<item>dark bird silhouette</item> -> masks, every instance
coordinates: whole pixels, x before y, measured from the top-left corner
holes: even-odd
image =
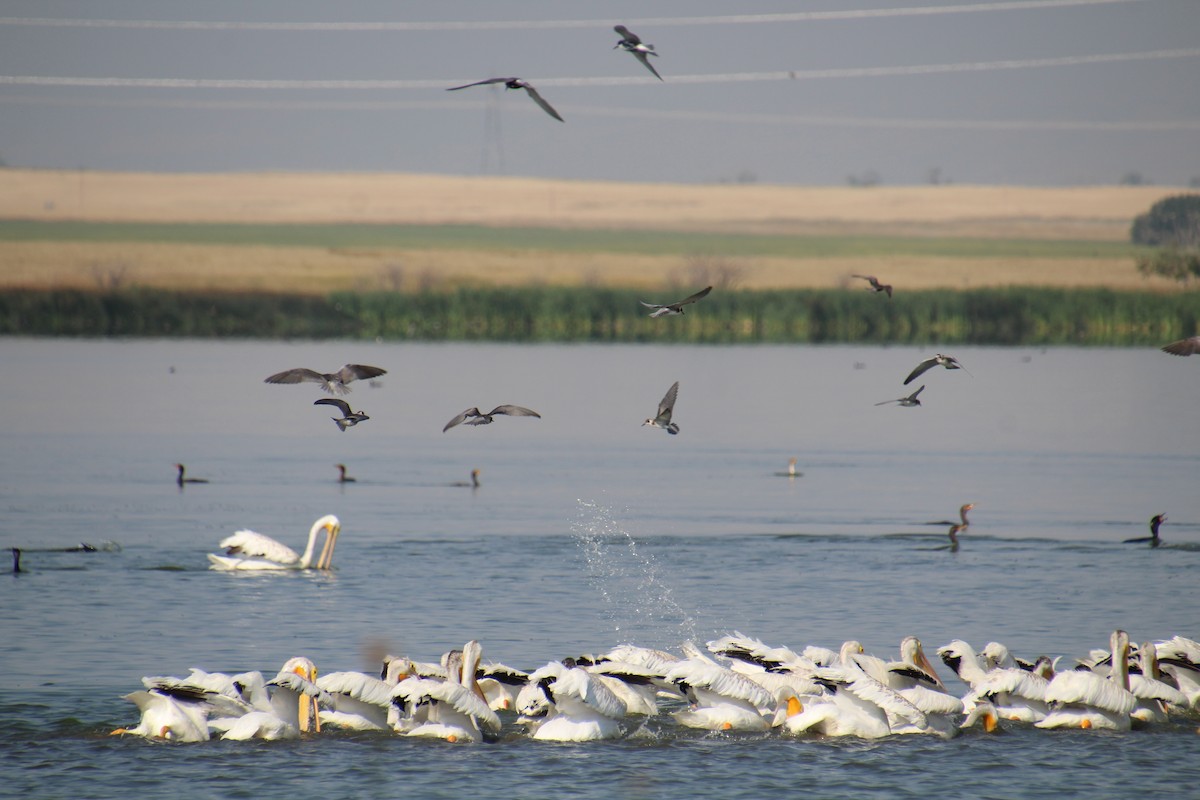
[[[644,43],[639,37],[623,25],[615,25],[614,30],[623,37],[613,49],[622,49],[632,54],[653,74],[661,81],[662,77],[649,61],[648,56],[659,56],[652,45]]]
[[[884,284],[880,283],[875,276],[864,275],[858,274],[854,274],[853,277],[864,279],[868,281],[872,289],[876,292],[885,292],[890,299],[892,297],[893,289],[892,285]]]
[[[950,525],[959,524],[961,528],[965,528],[969,526],[969,521],[966,514],[975,507],[973,503],[968,503],[961,506],[959,511],[960,515],[960,520],[958,524],[951,520],[943,520],[925,523],[929,525]]]
[[[377,367],[357,364],[347,364],[335,373],[322,373],[306,368],[299,368],[287,370],[268,377],[265,382],[273,384],[295,384],[303,382],[315,382],[321,384],[321,388],[330,394],[343,395],[351,391],[348,384],[355,380],[371,378],[386,374],[386,370]]]
[[[12,557],[12,573],[17,574],[22,572],[21,563],[21,549],[16,547],[11,547]]]
[[[673,435],[679,433],[679,426],[672,421],[673,410],[677,397],[679,386],[678,380],[668,390],[659,404],[656,416],[645,420],[641,425],[661,428]]]
[[[949,549],[953,552],[957,551],[959,547],[958,534],[967,530],[969,526],[966,524],[954,524],[949,527],[948,534],[950,541]]]
[[[370,419],[368,415],[361,411],[352,411],[348,403],[344,400],[333,398],[322,398],[314,401],[314,405],[329,405],[334,406],[340,410],[342,414],[342,418],[331,418],[343,433],[348,427],[356,425],[361,422]]]
[[[503,83],[507,89],[524,89],[531,99],[549,115],[561,122],[565,121],[555,109],[543,98],[531,84],[517,77],[502,77],[483,80],[460,86],[447,88],[447,91],[455,91],[475,86]]]
[[[918,399],[918,395],[925,389],[925,385],[923,385],[908,396],[892,400],[884,401],[874,404],[878,406],[884,405],[890,403],[896,403],[902,406],[907,407],[920,406],[922,402]]]
[[[934,367],[940,365],[949,370],[966,369],[954,357],[938,353],[933,357],[921,361],[904,381],[904,385],[907,385],[925,372]]]
[[[1162,347],[1161,350],[1166,353],[1178,356],[1189,356],[1200,353],[1200,335],[1179,340],[1168,344]]]
[[[1159,546],[1161,542],[1159,535],[1159,529],[1162,523],[1165,523],[1168,519],[1164,512],[1151,517],[1149,524],[1151,533],[1150,537],[1140,537],[1124,540],[1124,543],[1149,543],[1150,547],[1155,548]]]
[[[479,480],[480,469],[473,469],[470,474],[471,479],[470,482],[462,481],[451,482],[450,487],[469,487],[475,489],[479,488],[482,484]]]
[[[655,309],[649,316],[652,317],[659,317],[669,315],[682,315],[684,312],[683,306],[694,303],[708,295],[711,291],[713,287],[709,286],[682,300],[675,303],[665,304],[654,304],[639,300],[644,307]]]
[[[476,407],[468,409],[451,419],[443,428],[443,432],[462,423],[475,426],[493,423],[495,415],[528,416],[540,418],[540,414],[530,409],[514,405],[500,405],[485,414]]]
[[[186,469],[184,465],[180,463],[174,465],[177,470],[177,477],[176,482],[181,488],[186,484],[192,484],[196,483],[203,484],[210,482],[207,479],[186,477]]]
[[[340,463],[335,465],[339,472],[339,477],[338,479],[339,483],[356,482],[356,478],[352,477],[347,474],[347,469],[345,465]]]

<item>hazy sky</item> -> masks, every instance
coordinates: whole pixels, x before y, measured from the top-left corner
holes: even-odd
[[[170,171],[331,170],[530,175],[543,177],[692,182],[753,178],[761,182],[838,185],[875,175],[885,184],[926,184],[933,170],[950,182],[1044,185],[1113,183],[1134,172],[1157,184],[1184,185],[1200,176],[1200,0],[762,0],[737,3],[691,0],[584,3],[538,0],[440,2],[259,0],[64,2],[60,0],[0,0],[0,158],[10,166]],[[492,76],[520,76],[534,83],[567,121],[561,124],[543,113],[523,92],[481,87],[448,94],[443,88]],[[657,47],[661,84],[629,54],[612,49],[620,21]],[[397,23],[432,22],[418,30]]]

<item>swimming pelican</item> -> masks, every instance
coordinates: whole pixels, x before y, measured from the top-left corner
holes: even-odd
[[[528,683],[529,673],[501,664],[489,664],[480,666],[477,672],[477,684],[492,711],[510,711],[516,708],[516,699],[520,689]]]
[[[1155,646],[1159,669],[1164,673],[1187,698],[1191,709],[1200,709],[1200,643],[1182,636],[1175,635],[1172,639],[1158,642]]]
[[[340,533],[340,522],[335,515],[326,515],[316,520],[310,530],[304,553],[300,554],[272,538],[250,530],[241,530],[222,540],[218,545],[226,550],[225,556],[209,554],[210,569],[226,571],[253,570],[274,570],[307,569],[311,567],[318,569],[329,569],[337,538]],[[315,564],[312,563],[317,534],[322,531],[326,531],[322,551]]]
[[[1051,706],[1050,714],[1035,724],[1040,728],[1072,727],[1129,730],[1131,726],[1131,713],[1137,705],[1137,699],[1129,690],[1128,662],[1129,636],[1124,630],[1115,630],[1110,637],[1112,667],[1107,677],[1088,670],[1074,670],[1057,673],[1046,688],[1045,699]]]
[[[540,418],[540,414],[530,409],[515,405],[505,404],[496,407],[489,412],[481,413],[477,406],[466,410],[452,418],[443,428],[443,432],[462,423],[474,426],[490,424],[494,421],[493,417],[497,415],[520,416],[528,416]]]
[[[345,465],[340,463],[335,465],[339,472],[338,482],[341,483],[356,482],[356,478],[352,477],[347,474],[347,469]]]
[[[1144,722],[1164,723],[1168,721],[1168,712],[1171,707],[1181,710],[1189,710],[1190,702],[1187,696],[1175,686],[1163,681],[1158,665],[1158,656],[1154,643],[1146,642],[1139,646],[1137,654],[1138,664],[1129,671],[1130,692],[1138,698],[1138,703],[1131,715],[1134,719]]]
[[[687,727],[711,730],[765,731],[771,727],[778,703],[777,696],[745,676],[725,667],[704,655],[688,642],[684,647],[686,658],[673,664],[664,678],[677,686],[688,700],[688,707],[673,714],[677,722]]]
[[[294,384],[304,382],[318,382],[324,391],[336,395],[343,395],[351,391],[348,384],[359,379],[372,378],[386,374],[386,370],[373,366],[354,364],[347,364],[335,373],[322,373],[306,368],[291,369],[269,376],[264,382],[274,384]]]
[[[206,741],[210,738],[206,709],[201,703],[181,700],[169,695],[155,691],[142,690],[131,693],[122,697],[136,705],[141,713],[139,724],[131,728],[118,728],[109,735],[126,734],[178,742],[191,742]]]
[[[1122,543],[1148,543],[1152,549],[1160,546],[1159,529],[1161,524],[1167,522],[1167,517],[1164,512],[1151,517],[1149,524],[1151,535],[1150,537],[1140,537],[1127,539]]]
[[[476,682],[476,674],[483,650],[477,640],[471,640],[460,650],[451,650],[442,657],[448,679],[444,681],[420,677],[410,677],[398,683],[392,693],[393,700],[403,703],[406,714],[398,729],[410,736],[437,738],[450,742],[477,742],[483,739],[486,731],[488,735],[498,733],[501,727],[500,720],[489,706]]]
[[[253,739],[274,740],[299,738],[303,733],[321,733],[319,704],[332,702],[315,682],[318,678],[317,669],[311,660],[303,657],[294,657],[287,661],[276,676],[266,684],[269,708],[253,710],[236,717],[210,718],[209,727],[222,732],[222,739],[245,741]]]
[[[320,722],[351,730],[390,730],[389,713],[392,708],[392,691],[404,674],[402,662],[397,660],[384,667],[384,676],[380,678],[357,672],[335,672],[320,676],[316,682],[329,698],[325,708],[320,711]]]
[[[1160,349],[1166,353],[1178,356],[1189,356],[1200,353],[1200,335],[1198,335],[1175,341],[1164,346]]]
[[[679,433],[679,426],[672,421],[673,410],[677,397],[680,382],[676,381],[669,389],[659,404],[656,416],[645,420],[641,425],[656,427],[664,430],[673,435]]]
[[[962,369],[966,371],[959,361],[953,357],[939,353],[919,363],[904,381],[904,385],[907,385],[922,374],[935,366],[942,366],[949,370]]]
[[[980,703],[989,702],[999,718],[1015,721],[1037,722],[1045,718],[1049,711],[1046,696],[1048,680],[1035,672],[1017,668],[1003,668],[985,669],[985,663],[967,642],[956,639],[938,650],[939,656],[970,689],[963,702],[969,713]]]
[[[711,291],[713,287],[709,286],[680,301],[674,303],[662,304],[654,304],[639,300],[644,307],[655,309],[649,316],[653,318],[670,315],[680,315],[684,314],[684,306],[690,304],[694,303],[708,295]]]
[[[314,401],[314,405],[330,405],[334,406],[340,410],[342,414],[342,418],[331,418],[343,433],[348,428],[370,419],[368,415],[362,411],[352,411],[350,406],[346,401],[335,398],[322,398]]]
[[[532,738],[545,741],[590,741],[617,738],[625,734],[621,722],[627,712],[627,707],[605,684],[599,677],[576,665],[574,658],[561,662],[551,662],[531,673],[526,687],[519,693],[517,702],[522,721],[529,724]]]
[[[873,291],[877,293],[881,292],[885,292],[890,299],[892,297],[893,289],[892,285],[881,284],[875,276],[855,274],[852,277],[864,279],[868,281]]]
[[[446,91],[455,91],[475,86],[501,83],[505,85],[506,89],[524,89],[530,98],[549,115],[561,122],[565,121],[555,109],[543,98],[531,84],[517,77],[502,77],[487,79],[460,86],[450,87]]]
[[[661,81],[662,77],[649,61],[649,56],[659,56],[652,45],[643,43],[640,38],[623,25],[615,25],[614,30],[623,37],[613,49],[622,49],[632,54],[653,74]]]
[[[206,479],[185,477],[186,470],[184,464],[178,463],[174,465],[178,471],[176,482],[181,488],[186,484],[205,484],[210,482]]]

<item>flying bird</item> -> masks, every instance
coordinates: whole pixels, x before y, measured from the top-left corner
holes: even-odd
[[[673,435],[679,433],[679,426],[671,421],[673,410],[677,397],[679,385],[678,380],[670,387],[658,406],[657,416],[645,420],[641,425],[661,428]]]
[[[348,427],[356,425],[360,422],[370,419],[368,415],[361,411],[352,411],[348,403],[343,400],[334,398],[322,398],[314,401],[314,405],[330,405],[334,406],[340,410],[342,414],[342,418],[331,418],[343,433]]]
[[[907,407],[920,406],[922,402],[918,399],[918,395],[926,388],[924,384],[914,392],[908,396],[892,400],[884,401],[874,404],[878,406],[884,405],[890,403],[897,403],[901,406]]]
[[[321,384],[321,388],[330,394],[343,395],[351,391],[348,384],[355,380],[371,378],[386,374],[386,370],[377,367],[357,364],[347,364],[335,373],[322,373],[306,368],[299,368],[287,370],[268,377],[265,382],[275,384],[294,384],[304,382],[315,382]]]
[[[540,418],[540,414],[530,409],[514,405],[498,405],[489,412],[483,413],[476,407],[468,409],[451,419],[443,428],[443,432],[462,423],[469,425],[484,425],[492,423],[494,415],[529,416]]]
[[[670,315],[680,315],[684,314],[683,306],[694,303],[708,295],[711,291],[713,287],[709,286],[678,302],[669,304],[654,304],[639,300],[644,307],[655,309],[649,316],[653,318]]]
[[[488,79],[460,86],[447,88],[447,91],[454,91],[475,86],[503,83],[507,89],[524,89],[531,99],[548,114],[561,122],[565,121],[559,114],[537,91],[531,84],[517,77],[502,77]]]
[[[1178,356],[1188,356],[1200,353],[1200,335],[1175,341],[1164,346],[1160,349],[1166,353]]]
[[[893,291],[893,286],[886,284],[881,284],[875,276],[863,275],[854,273],[853,277],[864,279],[868,281],[872,289],[876,292],[886,292],[887,296],[891,299]]]
[[[656,53],[653,45],[643,43],[639,37],[623,25],[615,25],[614,30],[623,37],[613,49],[622,49],[632,54],[653,74],[660,80],[663,80],[647,57],[660,55]]]
[[[917,366],[908,376],[903,383],[907,385],[925,372],[934,367],[940,365],[949,370],[962,369],[966,370],[954,357],[938,353],[933,357],[920,362]]]

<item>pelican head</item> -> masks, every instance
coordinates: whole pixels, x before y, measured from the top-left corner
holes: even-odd
[[[314,524],[309,537],[310,546],[315,540],[315,535],[321,531],[326,533],[322,550],[315,565],[316,569],[330,569],[333,553],[337,538],[340,533],[340,521],[335,515],[326,515],[317,520]]]
[[[929,676],[939,688],[945,689],[943,684],[935,669],[924,653],[922,644],[916,636],[906,636],[902,641],[900,646],[902,661],[917,667]]]
[[[304,692],[299,692],[298,707],[298,727],[303,732],[310,731],[316,733],[320,733],[320,722],[317,698]],[[287,660],[280,671],[294,674],[310,683],[315,684],[318,677],[318,671],[313,661],[305,657],[294,657]]]

